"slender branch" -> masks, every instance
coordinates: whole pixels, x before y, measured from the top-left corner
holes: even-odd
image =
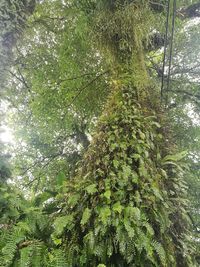
[[[200,17],[200,2],[193,4],[185,8],[181,8],[179,11],[179,17],[183,19],[188,18]]]
[[[194,97],[200,100],[200,95],[197,94],[197,95],[191,93],[185,90],[179,90],[181,89],[173,90],[169,89],[168,92],[178,93],[185,94],[191,97]]]
[[[55,20],[64,21],[62,20],[66,19],[66,17],[54,17],[44,16],[40,18],[44,20],[45,19]]]
[[[161,3],[156,2],[152,1],[149,1],[150,4],[158,6],[165,7],[166,9],[167,6]]]
[[[25,84],[23,79],[22,79],[13,72],[10,70],[8,72],[19,81],[22,83],[27,87],[26,82]]]
[[[64,154],[60,153],[57,154],[50,156],[52,157],[41,159],[43,160],[37,161],[35,162],[24,171],[20,176],[24,176],[26,173],[35,167],[39,164],[40,164],[46,160],[48,159],[48,161],[40,168],[43,169],[46,167],[54,160],[58,157],[60,156],[64,156]],[[24,185],[27,187],[29,186],[37,180],[38,180],[38,176],[35,177],[35,178],[31,180],[27,183]]]
[[[71,102],[66,108],[68,108],[72,106],[72,105],[84,90],[86,89],[91,85],[102,76],[109,72],[109,70],[106,71],[100,74],[93,79],[84,86],[81,88],[80,88],[78,92]]]
[[[65,79],[60,79],[57,83],[58,85],[63,82],[67,81],[76,80],[86,76],[96,75],[98,73],[94,72],[90,72],[92,73],[85,73],[81,75],[67,78]]]
[[[162,71],[162,75],[161,90],[161,103],[163,99],[163,95],[164,81],[164,73],[166,62],[166,58],[167,46],[168,34],[169,28],[169,24],[170,8],[170,0],[168,0],[167,13],[166,28],[165,33],[164,48],[163,62]]]
[[[23,82],[27,89],[28,89],[29,93],[31,93],[30,88],[25,79],[19,67],[17,68]]]
[[[177,10],[177,16],[182,19],[198,17],[200,17],[200,2],[197,3],[193,4],[192,4],[187,7],[179,8],[181,9]],[[161,12],[167,7],[165,4],[160,3],[153,1],[149,1],[150,5],[151,8],[156,11]]]
[[[171,39],[170,48],[169,63],[168,70],[167,87],[167,92],[170,86],[171,67],[172,63],[173,51],[173,47],[174,35],[175,25],[176,9],[176,0],[173,0],[173,6],[172,23],[172,28]],[[165,103],[167,106],[168,98],[168,97],[166,93],[165,99]]]
[[[151,9],[158,12],[162,12],[166,7],[166,5],[164,5],[164,4],[153,1],[149,1]]]

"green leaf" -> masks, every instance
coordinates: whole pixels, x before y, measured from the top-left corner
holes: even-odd
[[[119,167],[119,161],[115,160],[113,160],[113,164],[116,169]]]
[[[51,237],[55,245],[61,245],[62,243],[62,239],[60,238],[58,238],[52,234]]]
[[[62,172],[61,172],[57,175],[56,179],[57,183],[58,186],[62,186],[64,182],[65,180],[66,182],[66,177],[64,173]]]
[[[122,167],[123,169],[123,174],[124,178],[126,178],[130,177],[132,171],[130,167],[127,165],[126,165]]]
[[[106,207],[101,208],[99,214],[100,220],[104,223],[102,224],[107,224],[108,219],[111,215],[111,211],[109,207],[108,206],[104,206]]]
[[[121,214],[123,207],[120,203],[121,202],[116,202],[113,206],[113,208],[112,206],[113,211],[117,212]]]
[[[124,211],[125,213],[125,217],[135,219],[133,220],[139,221],[141,217],[141,213],[139,208],[135,207],[128,206],[130,207],[126,207]]]
[[[138,132],[141,139],[144,140],[145,139],[145,135],[140,129]]]
[[[132,209],[132,213],[135,219],[139,221],[141,217],[141,213],[139,208],[135,207]]]
[[[157,253],[163,265],[166,265],[166,254],[164,249],[162,245],[156,241],[154,241],[153,240],[152,245]]]
[[[136,160],[140,159],[141,158],[140,154],[133,154],[132,157],[133,158]]]
[[[75,194],[71,196],[70,196],[67,202],[68,202],[69,206],[73,206],[72,207],[77,204],[79,199],[80,199],[80,195],[79,194]]]
[[[172,161],[165,161],[167,162],[163,162],[162,165],[163,166],[167,165],[171,165],[175,167],[181,171],[183,171],[181,167],[180,168],[179,164]]]
[[[125,219],[124,222],[124,226],[127,232],[128,232],[128,236],[131,238],[133,238],[135,234],[134,228],[130,225],[129,220]]]
[[[84,189],[88,192],[88,193],[92,195],[93,194],[97,192],[96,184],[92,184],[88,186]]]
[[[106,199],[110,200],[111,195],[111,191],[109,190],[107,190],[104,194],[104,195],[106,198]]]
[[[162,126],[157,122],[153,121],[152,120],[151,125],[155,125],[158,129],[159,128]]]
[[[161,200],[164,201],[164,200],[161,194],[160,193],[159,189],[152,185],[152,190],[155,196]]]
[[[71,230],[73,226],[73,222],[74,220],[73,215],[67,215],[65,216],[57,217],[53,224],[55,229],[55,234],[57,235],[61,235],[66,227],[67,228],[70,230]]]
[[[183,151],[174,155],[168,155],[164,157],[162,161],[164,162],[169,161],[175,161],[175,162],[179,161],[185,157],[186,157],[188,153],[187,151]]]
[[[138,178],[139,178],[137,173],[134,171],[132,173],[132,179],[131,179],[133,183],[137,183],[136,184],[138,183]]]
[[[83,215],[81,221],[81,225],[85,225],[88,221],[91,216],[91,210],[88,208],[86,208],[83,213]]]
[[[110,150],[113,151],[118,147],[118,144],[114,143],[110,145]]]
[[[144,177],[147,177],[148,175],[147,169],[146,169],[144,164],[141,164],[139,168],[139,174]]]

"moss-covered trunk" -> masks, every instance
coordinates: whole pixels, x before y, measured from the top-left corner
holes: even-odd
[[[142,35],[140,31],[148,7],[140,5],[127,4],[122,8],[117,8],[113,11],[103,10],[98,22],[103,20],[106,12],[115,23],[115,29],[104,28],[100,35],[103,45],[112,54],[115,64],[115,78],[112,78],[112,90],[103,114],[100,119],[92,142],[83,160],[72,185],[72,181],[67,185],[63,219],[66,223],[66,233],[63,241],[66,247],[67,258],[70,266],[101,266],[136,266],[140,267],[159,266],[195,266],[189,246],[186,242],[189,226],[186,214],[184,197],[185,187],[182,177],[182,171],[176,161],[183,155],[166,156],[175,152],[174,146],[170,144],[170,136],[164,133],[164,129],[169,127],[159,104],[159,95],[158,91],[148,75],[145,67],[142,43]],[[122,48],[120,43],[126,40],[126,46]],[[60,233],[54,232],[54,238],[58,237]],[[123,25],[127,26],[127,32],[124,32]],[[139,23],[131,26],[131,22]]]

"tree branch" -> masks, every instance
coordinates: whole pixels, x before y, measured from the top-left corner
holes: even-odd
[[[62,82],[75,80],[80,79],[87,76],[97,75],[97,73],[96,72],[92,72],[90,73],[85,73],[81,75],[77,76],[70,77],[65,79],[61,79],[57,81],[57,85],[61,84]]]
[[[189,92],[185,90],[181,90],[177,89],[178,90],[172,90],[168,89],[167,92],[177,93],[185,95],[189,97],[194,103],[198,105],[200,101],[200,95],[196,94],[196,95]]]
[[[80,88],[78,92],[74,97],[71,102],[66,108],[68,108],[72,106],[72,105],[84,90],[86,89],[91,85],[102,76],[109,72],[109,70],[106,70],[108,71],[103,71],[105,72],[101,73],[89,82],[87,84],[81,88]]]
[[[178,13],[178,16],[183,19],[189,18],[200,17],[200,2],[193,4],[185,8],[181,8]]]

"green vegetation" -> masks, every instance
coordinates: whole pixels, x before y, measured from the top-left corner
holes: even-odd
[[[164,38],[167,1],[111,0],[65,0],[25,1],[14,0],[2,2],[0,7],[1,43],[1,108],[2,123],[11,129],[15,139],[13,144],[1,144],[0,169],[0,266],[5,267],[124,267],[128,266],[143,267],[191,267],[198,266],[200,262],[199,247],[199,233],[200,225],[199,202],[200,191],[199,168],[200,135],[199,120],[199,43],[200,33],[198,19],[200,6],[197,1],[177,1],[177,13],[171,74],[169,82],[166,71],[162,71]],[[161,77],[164,77],[164,96],[161,100]],[[168,61],[170,56],[168,47],[166,55]],[[170,45],[170,33],[166,44]],[[172,16],[172,7],[171,3],[169,10]]]

